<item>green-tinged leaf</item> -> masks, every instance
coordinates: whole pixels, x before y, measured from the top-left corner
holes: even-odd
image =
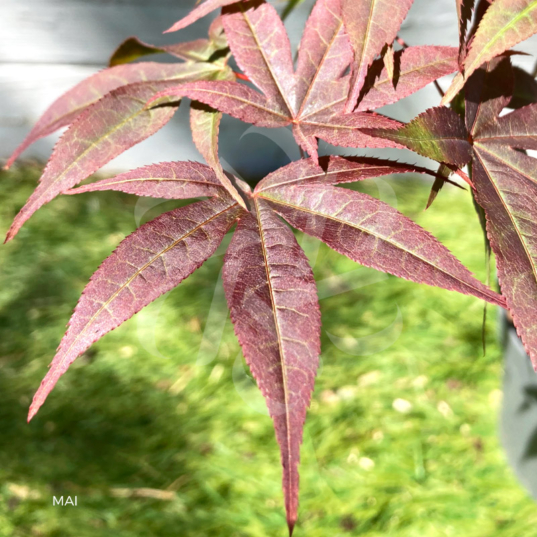
[[[495,0],[487,10],[481,21],[469,47],[468,53],[464,61],[464,72],[457,75],[442,100],[442,104],[449,103],[461,89],[470,75],[484,63],[501,54],[517,44],[527,39],[537,32],[537,0]]]
[[[386,138],[409,148],[419,154],[437,161],[451,164],[461,167],[468,163],[471,158],[471,146],[467,139],[467,133],[463,121],[453,110],[443,107],[430,109],[418,116],[409,123],[396,130],[376,129],[362,129],[365,134]]]
[[[126,85],[141,82],[167,80],[175,80],[177,84],[185,81],[212,76],[218,68],[210,64],[161,64],[153,62],[145,62],[133,65],[120,65],[100,71],[81,82],[54,102],[42,116],[25,139],[7,161],[6,168],[10,167],[13,163],[24,150],[37,140],[54,132],[59,129],[72,123],[87,108],[113,90]]]

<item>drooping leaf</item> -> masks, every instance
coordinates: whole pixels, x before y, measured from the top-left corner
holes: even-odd
[[[174,32],[182,29],[192,24],[198,20],[204,17],[213,11],[222,7],[241,1],[242,0],[206,0],[201,4],[199,5],[185,17],[174,24],[164,33]]]
[[[508,50],[512,47],[530,37],[537,32],[537,0],[495,0],[486,11],[469,47],[468,53],[464,61],[464,72],[457,75],[442,100],[442,104],[449,103],[462,88],[465,82],[476,69],[486,62]]]
[[[218,134],[222,113],[206,106],[193,103],[191,107],[191,128],[195,145],[211,168],[214,170],[219,181],[240,206],[247,210],[245,202],[233,184],[223,171],[218,155]]]
[[[421,167],[394,161],[365,157],[350,157],[328,156],[319,158],[319,165],[311,159],[303,159],[292,163],[268,175],[256,187],[255,194],[274,188],[295,186],[299,188],[306,185],[310,186],[314,184],[325,185],[332,185],[355,182],[388,175],[409,173],[434,174],[434,172]]]
[[[283,485],[287,518],[291,534],[297,518],[298,504],[298,466],[303,427],[314,384],[320,350],[320,314],[314,278],[306,256],[297,243],[293,233],[266,204],[263,200],[254,200],[253,214],[247,214],[241,218],[225,258],[223,274],[224,288],[236,334],[243,350],[245,358],[266,400],[280,446],[283,469]]]
[[[6,168],[10,167],[22,152],[37,140],[54,132],[59,129],[72,123],[82,112],[109,92],[122,86],[138,82],[168,80],[175,80],[178,84],[183,81],[202,78],[215,72],[217,68],[209,64],[186,65],[182,64],[162,64],[151,62],[146,62],[133,65],[122,65],[103,70],[81,82],[58,99],[52,104],[35,125],[30,133],[7,161]]]
[[[401,0],[394,2],[387,0],[342,0],[342,10],[344,22],[352,44],[355,58],[352,70],[351,89],[345,109],[347,113],[352,112],[356,106],[370,66],[386,44],[391,44],[394,39],[414,0]]]
[[[186,199],[200,197],[226,196],[225,189],[212,169],[203,164],[195,162],[169,162],[145,166],[119,175],[112,178],[102,180],[66,191],[65,194],[77,194],[89,192],[112,190],[119,191],[140,196],[169,199]]]
[[[396,102],[412,94],[437,79],[452,73],[457,70],[457,50],[452,47],[421,46],[407,48],[401,51],[396,52],[394,58],[394,76],[395,88],[381,60],[375,60],[368,73],[357,109],[359,111],[373,110]]]
[[[286,186],[257,194],[265,200],[294,227],[321,240],[338,252],[363,265],[413,281],[472,295],[497,305],[505,305],[503,298],[478,281],[449,251],[428,232],[390,206],[381,201],[362,193],[336,187],[315,185],[296,188]]]
[[[502,110],[509,104],[513,90],[514,80],[509,57],[498,57],[480,67],[469,79],[465,87],[465,118],[466,126],[472,137],[478,133],[489,123],[494,122]]]
[[[477,142],[475,146],[476,157],[473,163],[473,180],[476,186],[476,199],[485,210],[487,221],[487,232],[496,258],[501,289],[513,318],[516,329],[523,342],[535,368],[537,368],[537,240],[537,167],[534,159],[522,153],[501,145]]]
[[[208,62],[215,59],[215,54],[219,51],[224,51],[228,46],[222,24],[221,17],[217,17],[211,24],[209,31],[209,39],[198,39],[193,41],[174,44],[157,46],[146,43],[135,37],[130,37],[123,42],[119,46],[112,55],[109,61],[109,66],[117,65],[131,62],[146,55],[162,53],[166,53],[186,61],[201,62]]]
[[[101,337],[121,324],[154,300],[177,285],[205,262],[214,252],[241,210],[234,201],[216,198],[180,208],[165,214],[146,224],[124,240],[111,256],[107,258],[91,279],[75,309],[67,331],[52,362],[51,367],[34,397],[28,416],[29,421],[35,415],[59,379],[67,370],[71,363]]]
[[[471,160],[471,147],[464,124],[460,116],[450,109],[445,107],[432,108],[421,114],[409,123],[397,130],[369,129],[364,129],[365,133],[374,136],[384,137],[405,146],[421,155],[443,162],[462,167]]]
[[[32,214],[59,194],[75,186],[121,153],[152,135],[167,123],[176,111],[178,103],[173,103],[172,98],[168,98],[168,105],[150,109],[146,108],[145,103],[149,98],[171,82],[148,82],[123,86],[111,92],[87,109],[71,126],[57,144],[37,187],[24,206],[15,218],[7,234],[6,241],[11,240],[25,222]]]

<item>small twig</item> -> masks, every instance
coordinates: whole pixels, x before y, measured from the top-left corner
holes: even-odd
[[[434,84],[437,90],[442,98],[444,97],[445,93],[442,89],[437,80],[436,81],[435,79]]]

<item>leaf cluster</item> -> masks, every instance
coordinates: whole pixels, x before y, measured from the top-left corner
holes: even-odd
[[[281,452],[286,515],[291,534],[298,516],[298,467],[302,432],[319,362],[321,320],[315,281],[305,254],[289,226],[317,238],[357,263],[409,280],[473,296],[508,309],[532,359],[537,364],[537,266],[536,219],[537,179],[535,161],[524,150],[537,149],[535,82],[530,75],[511,66],[510,48],[537,31],[537,0],[455,1],[461,27],[459,47],[408,46],[396,36],[413,0],[317,0],[307,22],[295,62],[286,30],[276,10],[263,0],[206,0],[167,31],[174,32],[221,8],[205,39],[158,47],[130,37],[112,54],[110,67],[88,78],[52,104],[8,162],[8,167],[32,142],[63,127],[69,127],[56,146],[37,187],[15,219],[5,240],[11,240],[34,212],[57,196],[108,190],[158,198],[202,200],[165,213],[128,236],[93,275],[77,305],[50,369],[31,403],[29,419],[34,416],[69,365],[91,345],[194,272],[214,253],[227,233],[236,226],[222,267],[224,288],[234,327],[246,360],[267,404]],[[478,280],[435,237],[385,202],[338,186],[388,174],[421,173],[435,178],[429,205],[453,172],[468,183],[480,211],[484,213],[487,237],[497,258],[501,295]],[[268,175],[254,187],[223,170],[218,157],[219,126],[223,113],[264,128],[290,127],[305,157]],[[185,96],[191,99],[192,139],[208,164],[189,162],[158,163],[75,188],[114,157],[155,133],[169,121]],[[441,101],[445,105],[428,110],[406,125],[377,111],[456,71],[455,78]],[[349,148],[408,148],[439,163],[438,172],[410,164],[367,157],[319,156],[318,140]],[[131,62],[152,54],[168,54],[182,61],[177,63]],[[232,56],[241,72],[233,72],[228,63]],[[505,107],[518,108],[510,114],[499,116]],[[471,163],[471,179],[461,168]]]

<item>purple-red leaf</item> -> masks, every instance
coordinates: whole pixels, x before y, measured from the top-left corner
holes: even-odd
[[[297,73],[293,73],[293,67],[289,42],[284,26],[273,7],[258,0],[250,0],[225,9],[222,18],[231,49],[239,65],[251,81],[263,91],[263,96],[242,84],[215,82],[192,84],[173,89],[163,95],[187,96],[254,125],[268,127],[280,127],[292,123],[296,141],[314,160],[318,160],[316,137],[331,143],[347,147],[399,147],[394,142],[365,135],[360,128],[398,128],[400,124],[387,118],[370,114],[344,114],[344,106],[348,97],[350,77],[343,75],[352,58],[352,50],[343,29],[340,0],[321,0],[316,4],[308,21],[299,53]],[[411,94],[413,90],[407,87],[405,91]]]
[[[318,0],[315,5],[307,22],[299,48],[296,75],[296,97],[299,108],[297,116],[314,113],[334,101],[334,91],[337,100],[342,104],[347,96],[348,90],[348,81],[344,86],[344,95],[339,95],[335,86],[343,75],[352,61],[353,55],[349,39],[344,30],[343,22],[341,14],[341,0]]]
[[[185,17],[177,22],[164,33],[174,32],[182,29],[192,24],[198,20],[204,17],[213,11],[222,7],[241,1],[242,0],[206,0],[193,10]]]
[[[338,252],[363,265],[413,281],[472,295],[497,305],[505,305],[503,298],[478,281],[449,251],[428,232],[387,204],[365,194],[336,187],[315,185],[299,187],[283,187],[258,194],[265,200],[294,227],[321,240]]]
[[[246,2],[241,2],[227,8],[223,11],[222,20],[230,48],[237,63],[242,70],[255,85],[262,91],[269,101],[276,103],[280,109],[285,110],[288,115],[292,115],[295,110],[295,103],[292,99],[295,84],[291,49],[289,40],[284,26],[275,8],[261,0],[251,0]]]
[[[191,128],[195,145],[206,161],[214,171],[220,182],[235,201],[246,210],[246,205],[243,199],[228,177],[225,175],[218,157],[218,136],[220,123],[222,114],[215,110],[199,104],[193,103],[191,107]]]
[[[381,60],[375,60],[368,74],[363,90],[364,96],[358,104],[357,111],[373,110],[395,102],[414,93],[428,84],[439,78],[452,73],[457,70],[457,49],[452,47],[422,46],[408,48],[395,53],[395,88]]]
[[[471,160],[471,148],[463,120],[452,110],[445,107],[439,107],[430,109],[418,116],[409,123],[397,130],[369,129],[364,129],[364,133],[375,136],[383,137],[405,146],[419,154],[437,161],[453,164],[461,168]]]
[[[140,228],[124,240],[111,256],[107,258],[91,279],[77,305],[66,333],[52,362],[51,367],[34,397],[29,413],[28,421],[35,415],[59,379],[67,370],[71,363],[96,341],[131,317],[154,300],[177,285],[205,262],[214,252],[238,215],[240,210],[234,201],[215,198],[177,209],[161,216]]]
[[[514,323],[536,370],[537,368],[537,182],[537,168],[535,159],[524,154],[498,144],[476,143],[472,178],[476,187],[476,199],[485,211],[487,220],[487,233],[496,258],[501,288],[513,317]]]
[[[457,75],[442,100],[442,104],[449,103],[462,88],[467,78],[484,63],[501,54],[517,44],[530,37],[537,32],[537,0],[495,0],[486,11],[470,44],[469,49],[464,61],[464,72]]]
[[[27,219],[43,205],[49,202],[59,194],[75,186],[118,155],[156,132],[170,120],[178,105],[168,100],[168,105],[151,109],[145,108],[145,102],[171,82],[148,82],[124,86],[112,91],[85,111],[71,126],[57,144],[37,187],[15,219],[7,234],[6,242],[11,240]]]
[[[261,199],[253,200],[253,212],[241,217],[225,258],[223,274],[224,288],[235,330],[246,360],[267,403],[280,447],[283,470],[283,485],[288,524],[291,532],[297,518],[298,504],[298,466],[303,427],[314,384],[320,350],[320,314],[314,278],[306,257],[289,228]]]
[[[495,121],[502,110],[509,104],[513,90],[514,80],[509,57],[499,57],[485,64],[473,73],[465,87],[465,119],[467,129],[475,139],[486,125]]]
[[[433,174],[435,173],[424,168],[394,161],[363,157],[350,157],[331,156],[319,158],[319,165],[311,159],[303,159],[292,163],[272,173],[266,177],[256,186],[255,193],[260,193],[272,188],[291,186],[301,187],[305,185],[333,185],[354,182],[387,175],[407,173]]]
[[[167,89],[151,98],[151,102],[172,96],[178,98],[187,97],[205,104],[241,120],[263,127],[275,128],[288,125],[290,120],[285,111],[281,110],[275,103],[271,103],[262,95],[244,84],[228,81],[200,81]]]
[[[38,121],[30,133],[15,151],[6,164],[6,168],[10,167],[22,152],[37,140],[54,132],[59,129],[68,125],[86,109],[112,90],[128,84],[147,81],[174,80],[179,83],[183,80],[192,80],[215,71],[217,68],[209,64],[188,65],[182,64],[162,64],[151,62],[132,65],[122,65],[103,70],[81,82],[54,102]]]
[[[355,109],[369,68],[376,57],[382,50],[385,45],[393,42],[402,23],[414,0],[399,0],[395,2],[388,0],[342,0],[344,22],[352,44],[355,58],[352,73],[351,91],[345,109],[348,114]]]
[[[356,112],[348,114],[319,113],[305,118],[301,125],[302,132],[306,136],[314,136],[334,145],[357,148],[376,148],[401,147],[401,144],[386,137],[379,137],[375,134],[370,134],[367,130],[375,131],[379,130],[388,132],[392,129],[395,133],[402,123],[378,114],[365,112]]]
[[[206,196],[211,197],[215,196],[226,197],[225,189],[212,169],[203,164],[195,162],[170,162],[146,166],[124,173],[112,178],[102,180],[64,192],[66,194],[77,194],[98,191],[114,190],[136,195],[156,198],[173,199],[186,199]]]
[[[537,104],[532,104],[514,111],[506,115],[499,118],[483,127],[476,138],[491,143],[504,144],[513,147],[523,149],[537,149]]]

